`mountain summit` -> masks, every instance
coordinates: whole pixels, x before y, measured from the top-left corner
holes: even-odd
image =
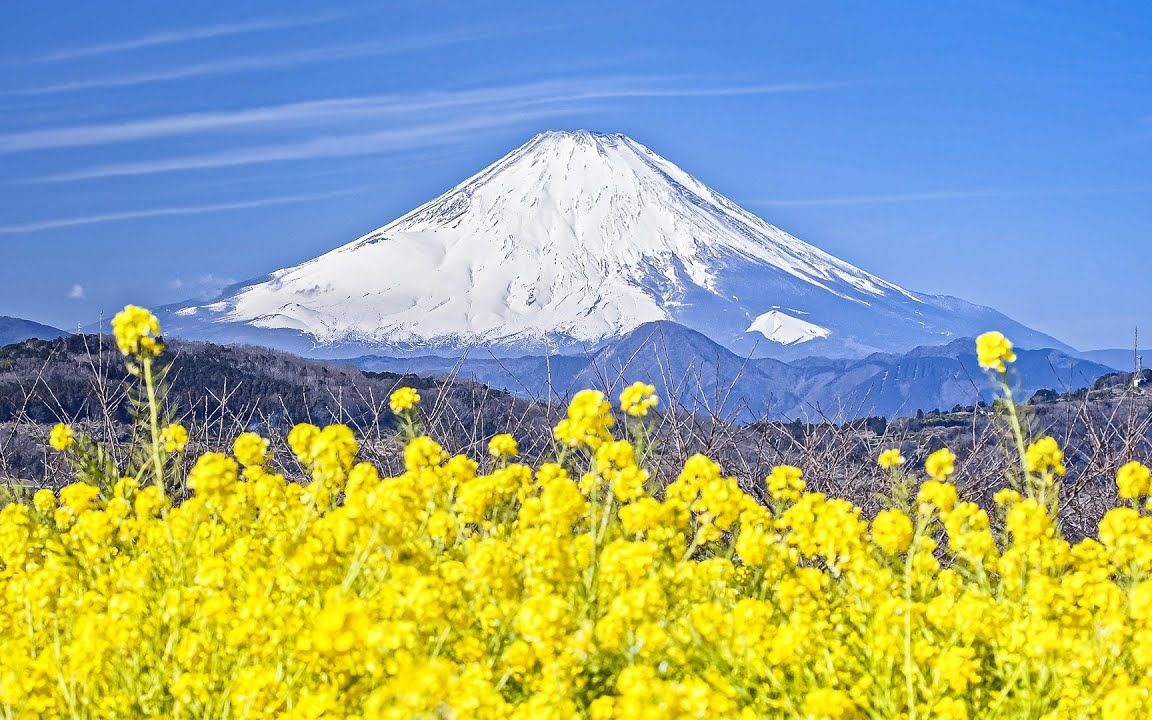
[[[304,263],[233,288],[214,303],[173,307],[169,324],[177,334],[214,339],[242,339],[332,355],[356,348],[377,352],[452,351],[479,345],[506,352],[563,351],[593,347],[651,321],[672,320],[701,332],[734,351],[761,356],[856,356],[875,351],[902,351],[998,328],[1026,346],[1065,347],[989,309],[953,298],[913,293],[838,259],[747,212],[640,143],[623,135],[575,131],[542,133],[446,193],[361,238]]]

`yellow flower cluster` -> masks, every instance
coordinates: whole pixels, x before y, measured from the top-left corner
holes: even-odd
[[[585,447],[594,449],[612,438],[610,431],[615,422],[611,413],[612,407],[602,392],[591,390],[582,390],[574,396],[569,406],[566,418],[560,421],[554,429],[554,437],[560,444],[574,448]]]
[[[956,457],[952,451],[947,448],[941,448],[928,456],[925,461],[925,470],[930,477],[938,481],[942,481],[946,480],[954,474]]]
[[[986,369],[995,370],[1002,373],[1006,371],[1006,363],[1015,362],[1016,358],[1012,342],[1001,333],[994,330],[977,336],[976,345],[979,366]]]
[[[869,523],[851,503],[807,491],[798,468],[778,467],[765,482],[774,506],[760,505],[711,459],[694,455],[663,493],[653,494],[631,444],[611,437],[601,395],[582,394],[566,418],[586,452],[535,469],[510,462],[481,475],[475,460],[449,455],[428,436],[409,440],[403,474],[387,478],[357,459],[357,442],[346,426],[296,426],[288,441],[311,481],[300,485],[265,468],[267,440],[251,432],[240,435],[229,454],[200,455],[187,478],[192,497],[172,507],[159,488],[122,478],[106,492],[82,482],[0,509],[0,715],[4,717],[468,718],[985,718],[1147,718],[1152,711],[1152,516],[1139,504],[1112,509],[1100,524],[1099,537],[1072,544],[1061,538],[1046,506],[1013,490],[999,494],[1004,529],[943,479],[922,480],[915,510],[885,509]],[[1134,462],[1118,478],[1128,497],[1148,494],[1148,470]],[[494,438],[494,454],[510,458],[515,440]],[[1050,468],[1056,456],[1044,442],[1035,453]],[[942,455],[933,474],[947,475]]]
[[[183,452],[189,440],[188,432],[184,426],[178,423],[174,423],[165,427],[160,434],[160,441],[163,446],[165,452],[170,454]]]
[[[488,447],[490,456],[500,459],[516,457],[519,453],[518,443],[512,435],[507,433],[502,433],[494,436],[490,439]]]
[[[57,423],[50,432],[49,439],[49,445],[58,452],[64,452],[72,446],[75,437],[74,432],[70,426],[63,423]]]
[[[233,443],[233,454],[237,461],[245,467],[258,467],[264,465],[269,444],[268,440],[253,432],[246,432],[239,435]]]
[[[1064,453],[1055,439],[1046,435],[1028,446],[1026,452],[1026,463],[1028,471],[1035,473],[1048,474],[1063,476],[1067,473],[1064,461]]]
[[[643,417],[659,403],[659,398],[655,393],[655,385],[636,382],[623,389],[620,394],[619,401],[621,410],[632,417]]]
[[[914,527],[912,521],[905,513],[898,509],[887,509],[878,513],[872,523],[872,539],[876,546],[888,553],[895,553],[902,552],[908,548],[914,536]]]
[[[165,345],[159,340],[160,328],[157,318],[147,309],[133,305],[127,305],[124,309],[115,315],[112,321],[113,335],[120,351],[126,356],[144,359],[154,357],[163,351]]]
[[[1126,464],[1119,469],[1117,479],[1118,493],[1121,498],[1135,500],[1152,494],[1152,470],[1138,462],[1133,461]]]
[[[413,409],[421,402],[421,395],[414,389],[410,387],[401,387],[391,393],[389,403],[391,411],[395,414],[399,414]]]
[[[881,452],[878,458],[878,464],[882,469],[891,470],[897,469],[905,463],[906,459],[898,448],[890,448]]]
[[[1138,462],[1123,466],[1116,480],[1124,503],[1103,515],[1096,538],[1070,543],[1031,486],[997,492],[995,518],[948,483],[956,457],[943,449],[926,459],[927,477],[900,476],[919,485],[915,503],[882,511],[870,523],[851,502],[808,490],[799,467],[778,466],[752,494],[703,454],[689,457],[669,485],[657,490],[634,444],[613,436],[612,407],[600,392],[577,394],[555,432],[561,458],[533,467],[511,461],[518,449],[512,436],[493,437],[489,452],[500,459],[488,472],[466,455],[452,455],[408,424],[403,473],[386,477],[358,457],[359,445],[348,426],[297,425],[286,439],[306,477],[295,483],[269,466],[267,439],[244,432],[227,453],[199,455],[187,476],[188,498],[176,504],[163,487],[127,477],[70,485],[0,507],[0,718],[200,718],[330,720],[471,718],[628,720],[796,718],[805,720],[1033,718],[1047,720],[1137,720],[1152,717],[1152,511],[1143,502],[1152,490],[1152,473]],[[1031,472],[1056,474],[1064,455],[1045,438],[1021,452]],[[419,396],[410,389],[392,397],[398,413],[415,408]],[[882,462],[896,473],[902,458],[889,450]],[[67,447],[73,435],[56,429],[52,444]],[[168,425],[162,443],[187,441]]]
[[[806,488],[801,469],[793,466],[776,466],[772,471],[767,480],[769,495],[776,500],[787,500],[794,501],[799,499],[802,493]]]

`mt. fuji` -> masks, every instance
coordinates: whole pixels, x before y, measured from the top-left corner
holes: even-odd
[[[580,351],[619,337],[646,322],[670,320],[701,332],[736,353],[758,357],[861,356],[871,352],[901,352],[999,328],[1024,347],[1068,348],[1059,341],[1018,324],[998,312],[951,297],[914,293],[836,258],[749,213],[643,145],[625,136],[578,131],[542,133],[443,195],[363,237],[306,262],[233,287],[211,304],[170,306],[165,313],[165,328],[183,337],[256,342],[329,357],[356,352],[444,354],[480,346],[501,354]]]

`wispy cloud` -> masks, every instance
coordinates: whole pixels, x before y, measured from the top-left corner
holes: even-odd
[[[188,113],[135,120],[40,129],[0,135],[0,153],[9,153],[94,145],[253,127],[281,127],[328,123],[368,117],[384,117],[435,111],[448,111],[510,103],[556,103],[619,98],[741,96],[793,92],[809,92],[840,87],[837,83],[794,83],[717,87],[660,87],[657,79],[608,77],[600,80],[568,80],[537,82],[497,87],[407,95],[399,94],[325,99],[234,110]]]
[[[503,127],[515,122],[522,122],[562,114],[567,109],[546,108],[519,112],[477,116],[461,120],[366,133],[319,137],[302,142],[234,149],[148,161],[107,164],[36,179],[32,182],[55,182],[146,175],[177,171],[215,169],[282,161],[355,156],[395,151],[409,151],[458,142],[469,133]]]
[[[255,20],[160,31],[120,41],[95,44],[49,52],[23,59],[29,62],[51,62],[91,57],[155,47],[250,33],[311,26],[331,21],[347,15],[329,15],[273,20]]]
[[[282,127],[292,125],[330,123],[347,119],[369,117],[390,119],[390,127],[370,132],[325,135],[295,142],[243,147],[159,159],[103,164],[34,179],[30,182],[54,182],[141,175],[184,170],[230,167],[269,162],[377,153],[399,150],[409,151],[464,141],[469,131],[493,129],[587,110],[600,104],[620,99],[738,95],[755,95],[826,90],[838,86],[830,83],[697,87],[674,85],[672,78],[610,77],[589,79],[562,79],[514,85],[408,95],[373,96],[316,101],[227,112],[187,114],[121,123],[58,128],[0,135],[0,153],[128,141],[156,137],[249,127]]]
[[[1152,185],[1129,185],[1125,186],[1102,186],[1078,188],[998,189],[983,189],[936,191],[864,195],[850,195],[787,199],[763,199],[746,201],[746,205],[770,207],[843,206],[895,204],[919,202],[995,198],[1021,198],[1152,192]]]
[[[114,75],[1,91],[0,96],[35,96],[89,90],[138,86],[168,81],[262,70],[278,69],[357,58],[398,55],[455,44],[491,34],[495,31],[490,28],[473,28],[397,38],[386,41],[352,44],[266,55],[242,57],[209,62],[204,62],[145,72]]]
[[[680,87],[622,88],[614,92],[606,91],[600,97],[704,97],[764,95],[784,93],[810,92],[836,89],[846,87],[849,83],[837,82],[813,82],[811,83],[787,83],[725,86],[719,87]]]
[[[372,186],[361,186],[342,190],[322,193],[278,196],[247,201],[211,204],[161,207],[61,218],[4,226],[0,226],[0,235],[10,235],[25,234],[57,229],[132,220],[173,216],[194,215],[300,203],[357,194]]]
[[[73,284],[67,295],[67,299],[78,300],[86,299],[86,292],[84,287],[80,284]]]
[[[192,134],[249,127],[287,126],[299,124],[321,123],[377,114],[389,111],[384,98],[349,98],[311,101],[229,111],[190,113],[114,123],[104,123],[41,129],[0,135],[0,153],[10,153],[135,141],[159,137]]]

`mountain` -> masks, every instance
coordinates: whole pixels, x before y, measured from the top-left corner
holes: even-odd
[[[461,377],[495,387],[525,398],[561,402],[582,388],[598,388],[616,395],[623,386],[638,380],[651,383],[666,404],[672,399],[680,408],[737,421],[749,421],[767,416],[782,417],[801,400],[787,389],[801,380],[805,375],[784,362],[768,359],[754,361],[742,358],[698,332],[669,321],[649,322],[609,343],[596,352],[582,355],[528,356],[514,358],[468,357],[457,359],[432,356],[406,357],[366,356],[344,361],[363,370]]]
[[[279,439],[297,422],[350,424],[364,440],[360,454],[391,474],[404,471],[402,445],[396,445],[397,422],[387,405],[387,396],[402,384],[419,389],[429,429],[447,448],[483,457],[485,444],[495,430],[515,432],[525,453],[551,452],[549,422],[540,407],[468,380],[442,381],[404,375],[367,373],[266,348],[170,340],[164,362],[171,362],[165,397],[166,409],[192,429],[198,452],[208,447],[227,449],[238,432],[251,429]],[[0,423],[5,437],[0,446],[0,481],[34,478],[68,483],[75,479],[64,460],[44,451],[49,427],[59,421],[70,422],[96,435],[125,440],[137,411],[122,384],[133,381],[114,342],[106,336],[74,334],[52,340],[32,340],[0,347]],[[284,443],[274,443],[270,451],[284,453]],[[286,468],[292,457],[280,457]]]
[[[573,386],[601,388],[615,395],[624,386],[638,380],[653,384],[666,406],[673,401],[680,408],[733,421],[747,421],[767,417],[783,417],[796,408],[802,399],[792,390],[804,375],[784,362],[771,359],[755,361],[740,357],[698,332],[672,322],[660,321],[645,324],[599,351],[574,378]]]
[[[69,335],[67,331],[32,321],[8,316],[0,316],[0,346],[21,342],[30,339],[51,340]]]
[[[1085,359],[1104,364],[1116,369],[1131,372],[1138,359],[1142,367],[1152,363],[1152,349],[1147,349],[1135,351],[1131,348],[1127,349],[1103,349],[1084,351],[1080,351],[1077,356]]]
[[[972,339],[960,339],[943,346],[922,346],[905,353],[875,353],[861,359],[811,357],[788,362],[770,358],[743,358],[698,332],[669,321],[647,323],[585,356],[530,356],[514,358],[360,357],[346,362],[366,370],[456,376],[471,379],[529,399],[559,401],[586,386],[616,394],[622,386],[638,379],[653,384],[664,401],[694,412],[716,416],[731,422],[751,422],[765,418],[839,422],[874,416],[899,417],[993,400],[995,387],[978,364]],[[1105,365],[1076,358],[1056,349],[1019,350],[1010,371],[1016,396],[1024,401],[1041,388],[1069,392],[1092,386],[1095,380],[1113,370]]]
[[[797,364],[806,374],[805,380],[796,387],[796,392],[806,400],[807,416],[821,415],[837,420],[869,416],[900,417],[931,410],[973,405],[981,401],[990,402],[996,395],[994,386],[978,363],[972,339],[961,339],[942,346],[920,347],[902,355],[875,354],[860,360],[831,360],[811,359]],[[1096,379],[1113,371],[1105,365],[1077,358],[1055,349],[1017,349],[1017,360],[1010,367],[1010,378],[1016,398],[1022,402],[1041,389],[1070,392],[1091,386]]]
[[[993,310],[950,297],[914,293],[834,257],[751,214],[646,147],[626,136],[579,131],[542,133],[451,190],[382,227],[314,259],[231,288],[213,303],[170,306],[162,318],[167,331],[184,337],[263,343],[317,356],[336,357],[359,353],[456,355],[478,345],[500,355],[577,353],[598,347],[649,322],[672,321],[701,333],[740,356],[793,358],[808,355],[857,358],[872,352],[901,352],[998,328],[1026,347],[1070,348]]]

